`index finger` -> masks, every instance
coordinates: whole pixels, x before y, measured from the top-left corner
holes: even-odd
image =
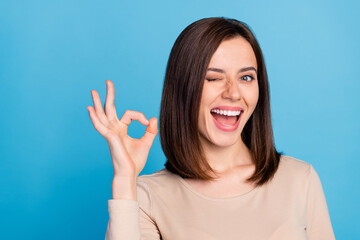
[[[109,120],[118,120],[118,118],[116,112],[114,101],[115,92],[113,83],[109,80],[106,81],[107,88],[107,92],[105,104],[105,111],[107,116]]]
[[[140,122],[142,124],[146,126],[149,124],[149,121],[148,121],[143,113],[136,111],[126,110],[124,114],[120,120],[120,122],[126,125],[127,126],[129,126],[132,120],[136,120]]]

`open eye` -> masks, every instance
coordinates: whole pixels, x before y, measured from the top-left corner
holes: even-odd
[[[249,75],[245,75],[240,78],[240,79],[245,81],[248,82],[252,81],[254,78],[253,76]]]

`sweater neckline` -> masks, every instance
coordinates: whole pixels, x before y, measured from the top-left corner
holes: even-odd
[[[247,192],[242,194],[229,197],[219,198],[208,196],[202,193],[197,190],[187,182],[180,176],[176,174],[174,174],[185,187],[190,191],[200,197],[208,200],[215,201],[227,201],[236,200],[245,199],[249,198],[255,194],[262,186],[257,186],[253,188]]]

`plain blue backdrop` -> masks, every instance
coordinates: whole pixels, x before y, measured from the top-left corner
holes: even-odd
[[[194,21],[204,17],[223,16],[239,19],[248,23],[256,35],[264,53],[270,82],[272,115],[276,147],[286,154],[313,164],[322,181],[335,234],[338,239],[360,239],[358,198],[360,194],[359,182],[360,152],[359,105],[360,7],[358,1],[303,0],[299,1],[244,1],[240,0],[224,1],[205,0],[197,1],[84,1],[67,0],[57,1],[41,0],[25,1],[0,1],[0,99],[1,103],[0,132],[0,239],[104,239],[108,219],[107,200],[111,198],[112,163],[106,141],[92,126],[86,107],[93,104],[89,90],[96,89],[104,103],[106,92],[105,79],[114,81],[116,95],[115,102],[119,117],[127,109],[142,111],[148,118],[159,115],[161,92],[167,60],[172,46],[176,38],[185,27]],[[151,150],[147,164],[142,174],[151,173],[162,168],[165,160],[157,137]],[[130,132],[133,137],[140,137],[145,128],[138,124],[133,124]]]

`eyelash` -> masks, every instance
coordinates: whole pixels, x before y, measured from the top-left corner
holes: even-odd
[[[254,78],[254,77],[250,75],[245,75],[240,78],[240,79],[246,81],[244,82],[249,82],[255,79]],[[206,80],[210,82],[211,81],[221,80],[219,79],[221,78],[207,78]],[[245,77],[250,77],[250,80],[246,80],[242,79]]]
[[[243,79],[245,77],[250,77],[250,80],[246,80],[244,81],[249,82],[255,79],[254,78],[254,77],[250,75],[246,75],[240,78]]]

